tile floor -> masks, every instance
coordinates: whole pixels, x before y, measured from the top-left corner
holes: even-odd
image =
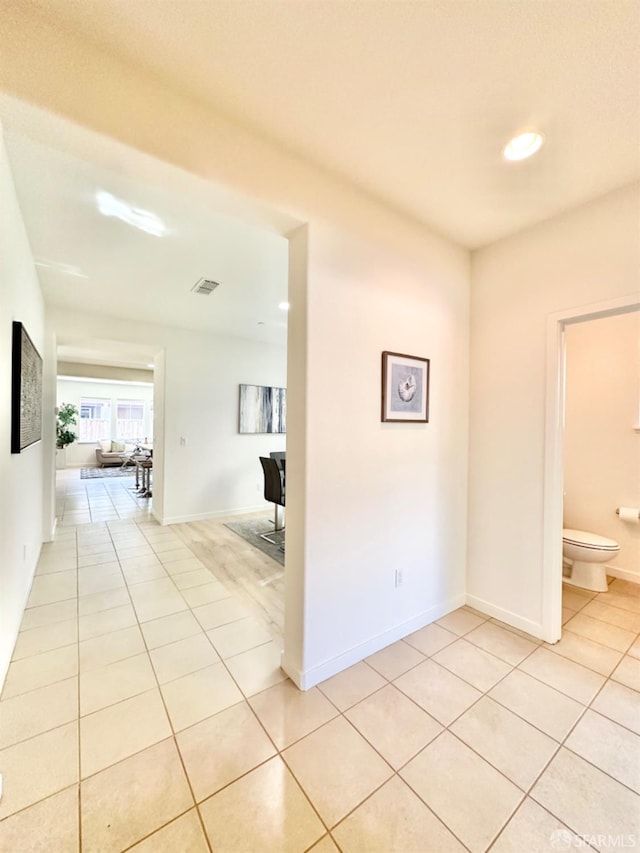
[[[599,596],[566,587],[563,640],[550,647],[464,607],[303,694],[279,670],[279,648],[246,603],[207,572],[170,528],[159,527],[126,491],[125,481],[76,481],[68,472],[61,478],[59,535],[43,551],[0,704],[0,768],[5,780],[0,808],[0,850],[13,852],[132,851],[147,853],[298,851],[372,853],[486,850],[515,853],[576,848],[606,850],[640,847],[640,588],[617,580]]]
[[[80,480],[80,469],[64,469],[56,472],[56,513],[59,528],[120,519],[150,520],[152,500],[141,497],[133,488],[135,480],[133,469],[129,467],[130,475],[123,478],[114,477]]]

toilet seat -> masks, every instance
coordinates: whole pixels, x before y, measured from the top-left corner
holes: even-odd
[[[614,540],[599,535],[584,531],[572,529],[563,529],[563,533],[562,538],[565,543],[572,545],[576,545],[589,550],[610,551],[614,552],[619,550],[619,544]]]

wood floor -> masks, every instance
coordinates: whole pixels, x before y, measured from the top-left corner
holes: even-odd
[[[236,594],[242,597],[254,610],[257,617],[262,619],[274,638],[282,640],[284,620],[284,568],[267,555],[258,550],[225,526],[225,521],[238,520],[237,516],[233,518],[200,521],[172,525],[171,529],[180,537],[213,574]],[[255,514],[255,518],[270,517],[269,513]],[[244,515],[242,519],[253,517]]]

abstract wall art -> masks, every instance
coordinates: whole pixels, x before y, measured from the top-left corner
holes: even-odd
[[[11,453],[19,453],[27,447],[41,440],[42,436],[42,359],[21,322],[14,321],[12,333],[12,388],[11,421]]]
[[[286,388],[240,384],[239,414],[239,433],[286,433]]]

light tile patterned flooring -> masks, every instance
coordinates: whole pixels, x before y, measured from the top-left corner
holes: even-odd
[[[467,608],[456,611],[307,692],[298,692],[278,668],[279,648],[245,602],[212,577],[169,528],[158,527],[126,492],[126,481],[77,481],[68,473],[61,478],[61,522],[55,542],[44,547],[0,704],[0,770],[4,775],[4,795],[0,803],[0,849],[11,853],[134,850],[141,853],[304,851],[370,853],[488,850],[514,853],[577,848],[607,850],[640,846],[640,588],[615,580],[606,594],[594,595],[566,587],[563,641],[550,647]],[[74,512],[89,512],[91,523],[77,523]]]

